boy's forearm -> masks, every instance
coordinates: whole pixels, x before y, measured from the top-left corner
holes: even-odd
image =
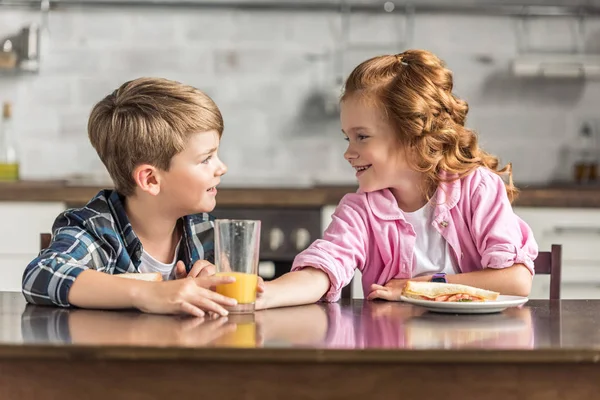
[[[326,294],[330,287],[330,283],[328,275],[323,271],[313,268],[308,267],[301,270],[290,272],[272,281],[264,283],[266,287],[263,308],[271,308],[309,304],[317,302]]]
[[[464,284],[498,292],[508,295],[528,296],[530,292],[532,283],[532,276],[527,267],[521,264],[516,264],[511,267],[500,269],[487,268],[483,270],[453,275],[447,275],[447,279],[449,283]]]
[[[140,291],[153,282],[149,282],[122,278],[94,270],[87,270],[80,273],[73,283],[69,291],[68,298],[70,304],[81,308],[100,309],[113,309],[134,308],[135,300]]]

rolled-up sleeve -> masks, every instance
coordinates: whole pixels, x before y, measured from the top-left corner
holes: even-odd
[[[296,256],[291,271],[296,271],[306,267],[312,267],[323,271],[328,275],[330,282],[330,288],[325,297],[325,301],[337,301],[340,297],[342,288],[352,280],[356,268],[363,269],[367,255],[367,230],[365,220],[357,205],[350,202],[345,197],[340,203],[332,216],[332,221],[324,233],[323,238],[315,241],[305,250]]]
[[[481,256],[481,265],[485,268],[494,268],[498,269],[509,267],[515,264],[523,264],[534,274],[534,261],[538,254],[538,247],[530,227],[514,213],[506,192],[504,182],[497,174],[482,174],[472,197],[472,215],[471,228],[474,241]]]

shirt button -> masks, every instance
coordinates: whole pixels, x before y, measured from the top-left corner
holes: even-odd
[[[441,220],[440,225],[445,228],[446,227],[448,226],[448,222],[446,221],[442,221]]]

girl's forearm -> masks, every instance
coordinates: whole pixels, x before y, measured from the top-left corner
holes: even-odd
[[[271,308],[300,305],[314,303],[318,301],[326,294],[330,286],[329,276],[324,272],[315,268],[308,267],[301,270],[290,272],[272,281],[265,283],[265,289],[264,298],[258,302],[261,303],[259,308]]]
[[[494,291],[509,295],[528,296],[530,292],[532,284],[532,275],[528,268],[522,264],[514,264],[513,266],[501,269],[487,268],[483,270],[446,276],[449,283],[463,284]]]

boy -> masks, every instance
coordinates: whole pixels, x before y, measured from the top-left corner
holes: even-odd
[[[27,266],[23,276],[22,289],[27,302],[37,304],[109,309],[133,308],[152,313],[186,313],[202,317],[207,312],[227,315],[223,306],[235,305],[235,300],[220,295],[210,290],[215,284],[232,282],[234,278],[214,277],[212,217],[207,214],[216,206],[216,187],[228,168],[216,156],[224,126],[221,113],[210,97],[195,88],[164,79],[140,78],[126,83],[98,103],[92,110],[88,124],[89,139],[112,178],[116,190],[102,190],[83,208],[64,211],[54,222],[52,244]],[[136,279],[124,279],[118,274],[141,273],[158,275],[168,282],[159,283]],[[187,277],[192,279],[168,280]]]

